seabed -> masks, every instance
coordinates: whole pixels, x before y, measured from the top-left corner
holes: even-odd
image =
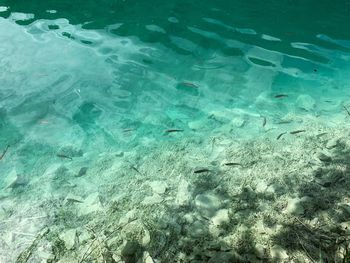
[[[325,55],[331,64],[315,63],[226,38],[191,27],[192,33],[214,39],[241,55],[227,56],[211,50],[207,52],[179,37],[170,37],[173,47],[198,51],[197,57],[163,49],[156,43],[148,44],[131,37],[113,37],[97,30],[88,30],[71,25],[67,19],[47,20],[41,19],[22,27],[11,20],[24,19],[18,12],[8,19],[0,18],[0,32],[4,40],[0,45],[0,63],[7,70],[0,73],[0,262],[56,262],[63,263],[108,262],[145,263],[192,262],[350,262],[350,142],[349,138],[350,104],[347,79],[350,74],[347,66],[350,59],[343,42],[338,43],[338,53],[320,51],[299,43],[300,49]],[[258,33],[248,29],[236,29],[235,34],[248,35],[248,39]],[[149,24],[146,29],[155,34],[163,34],[162,28]],[[262,35],[262,41],[278,41],[271,36]],[[209,18],[204,21],[218,27],[222,25]],[[335,41],[323,36],[323,41],[336,46]],[[169,23],[178,23],[175,17]]]

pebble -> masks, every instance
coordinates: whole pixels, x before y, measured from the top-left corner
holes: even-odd
[[[59,238],[65,243],[65,247],[69,250],[71,249],[75,246],[77,234],[76,229],[71,229],[66,231],[65,231],[59,235]]]
[[[211,218],[211,222],[212,221],[214,225],[219,226],[224,224],[229,223],[229,213],[228,209],[221,209],[217,211],[214,217]]]
[[[178,206],[184,206],[188,204],[189,204],[191,198],[191,194],[189,190],[189,184],[186,180],[182,179],[181,180],[178,187],[178,193],[177,193],[175,201]]]
[[[153,192],[160,195],[164,194],[168,187],[166,183],[161,181],[152,181],[154,182],[150,182],[149,184],[152,189]]]

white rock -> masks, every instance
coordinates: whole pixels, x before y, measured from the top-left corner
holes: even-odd
[[[182,179],[179,184],[178,188],[178,192],[176,196],[176,200],[175,201],[177,205],[182,206],[186,205],[190,202],[191,196],[191,194],[189,190],[189,184],[186,180]]]
[[[227,223],[229,223],[229,214],[228,209],[220,209],[220,210],[216,212],[215,216],[211,218],[211,220],[213,223],[213,224],[218,226]]]
[[[327,149],[331,149],[337,146],[339,142],[337,138],[332,138],[334,139],[331,139],[327,142],[326,147]]]
[[[129,211],[124,215],[124,216],[120,218],[119,223],[120,225],[124,225],[128,223],[136,218],[136,210],[134,209]]]
[[[259,181],[256,186],[255,190],[256,192],[263,193],[267,190],[268,186],[265,181]]]
[[[265,259],[269,256],[267,256],[267,251],[266,247],[260,244],[256,244],[255,247],[255,253],[258,259]]]
[[[313,110],[315,106],[315,100],[309,95],[299,95],[299,96],[296,101],[296,103],[297,107],[307,111]]]
[[[272,259],[276,260],[280,260],[277,262],[282,262],[282,261],[287,259],[289,258],[288,255],[285,250],[281,247],[277,245],[275,246],[273,246],[270,251]]]
[[[5,181],[6,181],[6,185],[5,189],[14,188],[25,185],[28,183],[26,179],[25,179],[23,175],[19,175],[15,170],[12,170],[6,178]]]
[[[145,251],[143,254],[143,258],[142,262],[145,263],[154,263],[154,261],[150,255],[149,252]]]
[[[143,201],[141,203],[144,205],[151,205],[161,203],[163,201],[163,197],[162,197],[158,194],[154,194],[151,196],[145,197]]]
[[[293,198],[288,201],[288,204],[285,210],[286,213],[296,215],[300,215],[304,214],[305,210],[302,204],[302,203],[301,199],[297,198]]]
[[[72,229],[70,230],[65,231],[59,235],[59,237],[63,242],[64,240],[65,245],[68,250],[72,249],[75,246],[77,234],[76,231],[76,229]]]
[[[164,194],[167,188],[167,184],[165,182],[161,181],[152,181],[154,182],[150,182],[149,184],[152,189],[153,192],[157,194]]]
[[[151,241],[151,239],[149,231],[146,229],[143,230],[144,234],[142,238],[142,241],[141,242],[144,247],[146,247]]]
[[[80,203],[76,206],[78,206],[79,214],[82,215],[86,215],[90,213],[101,211],[103,210],[103,208],[101,204],[98,192],[96,192],[91,194],[86,198],[84,199],[83,203]]]

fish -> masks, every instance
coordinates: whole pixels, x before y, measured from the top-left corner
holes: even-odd
[[[195,174],[200,173],[209,172],[210,170],[206,168],[202,168],[202,169],[195,170],[194,173],[197,173]]]
[[[88,168],[86,167],[82,167],[79,171],[77,175],[76,176],[76,177],[80,177],[86,174]]]
[[[58,154],[55,156],[62,158],[73,160],[72,157],[68,156],[64,154]]]
[[[285,134],[287,133],[285,132],[282,133],[277,136],[277,140],[278,140]]]
[[[197,89],[199,88],[196,84],[189,82],[182,82],[181,84],[185,86]]]
[[[267,121],[266,117],[263,117],[263,120],[262,127],[266,127],[265,126],[267,122]]]
[[[0,158],[1,161],[7,152],[10,146],[8,144],[5,149],[1,155]]]
[[[227,162],[229,163],[224,163],[224,165],[229,166],[241,166],[241,164],[236,162]]]
[[[306,132],[306,130],[297,130],[295,131],[291,131],[290,134],[296,134],[304,132]]]
[[[164,132],[166,133],[180,132],[182,132],[185,130],[181,129],[169,129]]]
[[[289,96],[285,94],[284,94],[278,94],[273,97],[278,98],[285,98]]]

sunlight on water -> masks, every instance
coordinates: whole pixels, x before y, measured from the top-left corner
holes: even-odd
[[[15,1],[0,0],[0,262],[173,262],[223,262],[298,261],[343,260],[349,244],[346,238],[350,220],[348,156],[350,152],[348,137],[350,56],[350,4],[346,1],[308,1],[229,1],[100,1]],[[327,242],[321,236],[330,236]]]

